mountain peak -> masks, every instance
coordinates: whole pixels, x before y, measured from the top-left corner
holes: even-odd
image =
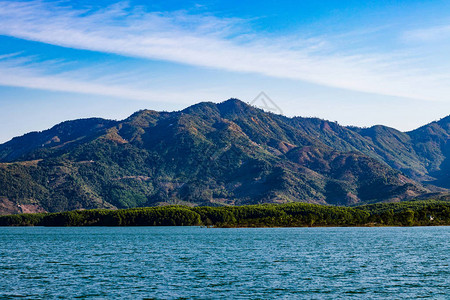
[[[218,104],[217,105],[219,109],[222,114],[235,114],[239,115],[249,110],[254,109],[253,107],[252,107],[248,104],[238,99],[234,98],[231,98]]]

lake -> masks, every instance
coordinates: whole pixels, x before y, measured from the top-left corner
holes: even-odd
[[[86,298],[228,298],[238,299],[251,298],[304,298],[325,299],[348,298],[362,299],[425,297],[442,299],[450,297],[450,227],[368,228],[247,228],[221,229],[194,227],[83,227],[69,228],[19,227],[0,227],[0,298],[26,297],[36,299],[75,297]]]

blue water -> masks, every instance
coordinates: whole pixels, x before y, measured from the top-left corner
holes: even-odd
[[[276,228],[254,229],[210,229],[195,227],[49,228],[36,227],[0,228],[0,298],[26,297],[36,299],[63,298],[188,298],[214,298],[241,299],[248,298],[302,298],[325,299],[348,298],[362,299],[423,297],[437,299],[450,299],[450,227],[394,228]]]

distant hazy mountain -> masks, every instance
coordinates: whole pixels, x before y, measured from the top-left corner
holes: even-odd
[[[400,201],[432,192],[445,192],[450,186],[449,140],[450,116],[405,134],[389,127],[377,126],[369,128],[342,127],[336,123],[314,118],[290,118],[265,112],[234,98],[219,104],[201,103],[177,112],[139,111],[123,121],[114,121],[99,119],[86,119],[64,122],[46,131],[30,133],[0,145],[0,213],[54,211],[89,208],[123,208],[171,203],[202,205],[236,205],[256,203],[281,203],[295,201],[315,203],[348,205],[387,201]]]

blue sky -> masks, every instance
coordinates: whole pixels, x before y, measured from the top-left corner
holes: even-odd
[[[406,131],[448,115],[450,110],[450,2],[446,1],[244,1],[88,1],[0,1],[0,127],[0,143],[30,131],[44,130],[61,121],[84,117],[124,118],[139,109],[177,110],[201,101],[219,102],[234,97],[249,102],[262,91],[269,95],[288,116],[316,116],[348,125],[367,126],[382,124]]]

